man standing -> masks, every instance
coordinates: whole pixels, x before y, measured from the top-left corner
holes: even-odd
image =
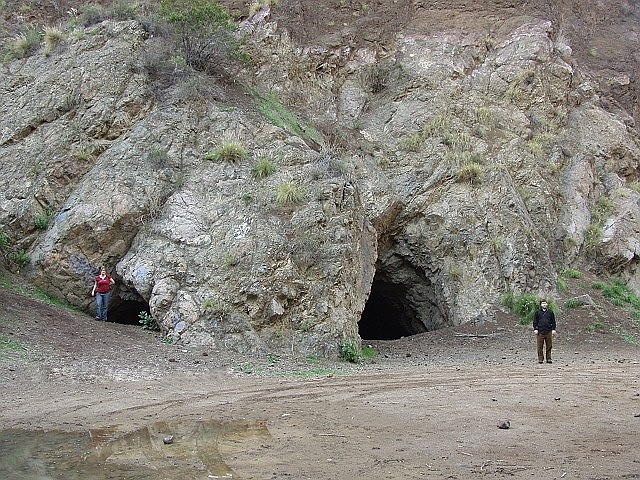
[[[546,362],[552,364],[551,349],[552,351],[553,336],[556,332],[556,322],[554,313],[548,308],[548,304],[546,300],[542,300],[540,303],[540,308],[535,312],[533,323],[534,332],[537,336],[537,345],[538,363],[542,364],[545,359],[544,350],[546,345]]]

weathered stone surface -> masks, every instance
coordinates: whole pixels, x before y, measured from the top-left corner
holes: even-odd
[[[370,294],[404,335],[467,322],[490,322],[499,299],[507,289],[553,294],[556,265],[580,258],[593,267],[617,273],[637,287],[640,205],[637,189],[640,148],[631,117],[603,101],[599,78],[581,67],[550,22],[528,17],[511,19],[488,39],[485,32],[401,33],[379,64],[371,47],[296,45],[264,9],[243,25],[257,53],[257,71],[240,72],[260,90],[278,92],[283,103],[293,102],[300,115],[328,133],[325,144],[295,135],[299,128],[271,126],[252,106],[247,92],[206,94],[211,78],[192,77],[154,96],[152,80],[136,66],[149,41],[137,22],[103,22],[48,58],[39,53],[0,72],[0,221],[16,249],[24,249],[32,256],[28,271],[33,281],[74,304],[89,307],[92,272],[102,263],[115,273],[118,284],[114,301],[132,297],[144,300],[165,333],[182,341],[245,352],[284,349],[333,355],[341,338],[358,338],[360,319]],[[205,160],[205,154],[228,137],[240,140],[249,150],[250,156],[235,164]],[[282,207],[274,201],[279,184],[295,181],[304,196],[300,203]],[[264,179],[255,178],[252,167],[259,156],[277,160],[277,172]],[[597,229],[594,207],[602,196],[612,205]],[[46,231],[35,229],[34,218],[50,210],[53,215]],[[470,163],[478,168],[472,179],[463,176]],[[595,245],[584,248],[588,231]]]
[[[594,302],[590,295],[586,294],[580,296],[574,297],[568,300],[567,303],[571,303],[577,306],[593,305],[595,303]]]

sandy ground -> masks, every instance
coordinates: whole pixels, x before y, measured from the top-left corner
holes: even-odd
[[[557,337],[554,364],[537,365],[530,327],[518,326],[512,317],[500,315],[496,324],[443,330],[389,342],[371,342],[378,355],[364,364],[355,365],[312,358],[239,358],[197,348],[164,344],[159,336],[132,326],[96,322],[83,314],[65,310],[0,289],[0,338],[10,339],[25,349],[0,351],[0,453],[0,477],[8,479],[195,478],[293,479],[384,478],[524,478],[607,479],[640,478],[640,452],[638,442],[640,403],[640,349],[611,332],[587,334],[577,322],[587,313],[578,311]],[[73,467],[66,466],[63,452],[54,461],[44,453],[47,440],[32,440],[28,457],[41,457],[40,477],[19,464],[11,442],[34,430],[91,434],[91,441]],[[206,438],[216,459],[198,454],[204,441],[202,432],[196,441],[193,426],[209,421],[241,422],[245,425]],[[76,465],[98,455],[110,467],[84,476]],[[194,470],[176,475],[185,464],[175,460],[181,442],[194,457]],[[156,468],[149,476],[123,472],[123,465]],[[176,433],[176,444],[168,446],[157,440],[166,433]],[[510,419],[511,429],[497,429],[497,421]],[[145,441],[130,434],[143,428]]]

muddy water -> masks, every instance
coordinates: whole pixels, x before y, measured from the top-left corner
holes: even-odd
[[[217,421],[187,422],[170,421],[156,423],[127,433],[120,425],[86,432],[36,431],[10,430],[0,431],[0,479],[13,480],[123,480],[174,480],[178,479],[201,480],[212,480],[218,478],[241,479],[225,462],[222,455],[243,450],[243,443],[268,439],[269,435],[265,422]],[[165,445],[162,438],[173,435],[173,444]]]

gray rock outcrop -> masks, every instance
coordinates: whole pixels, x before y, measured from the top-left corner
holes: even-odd
[[[601,79],[580,66],[550,21],[529,16],[510,21],[496,31],[417,33],[413,28],[399,34],[383,59],[369,46],[298,46],[266,11],[244,25],[251,46],[261,53],[255,70],[238,72],[239,79],[254,82],[251,91],[217,85],[197,73],[157,92],[151,76],[139,65],[153,40],[137,22],[105,22],[72,36],[58,53],[10,62],[0,74],[0,221],[14,248],[30,253],[29,276],[50,293],[88,310],[93,270],[105,263],[119,281],[114,302],[145,302],[165,333],[182,341],[245,352],[276,349],[334,355],[340,338],[392,338],[457,324],[489,321],[506,290],[554,293],[557,265],[571,261],[620,275],[639,285],[636,269],[640,242],[639,143],[632,117],[608,106],[599,95]],[[238,162],[212,161],[206,154],[229,138],[241,142],[250,154]],[[276,121],[258,112],[283,107],[294,102],[299,115]],[[253,174],[257,159],[272,159],[277,171],[263,179]],[[277,190],[286,184],[296,191],[297,201],[276,203]],[[34,227],[35,217],[51,216],[46,230]],[[269,89],[280,96],[258,96]]]

